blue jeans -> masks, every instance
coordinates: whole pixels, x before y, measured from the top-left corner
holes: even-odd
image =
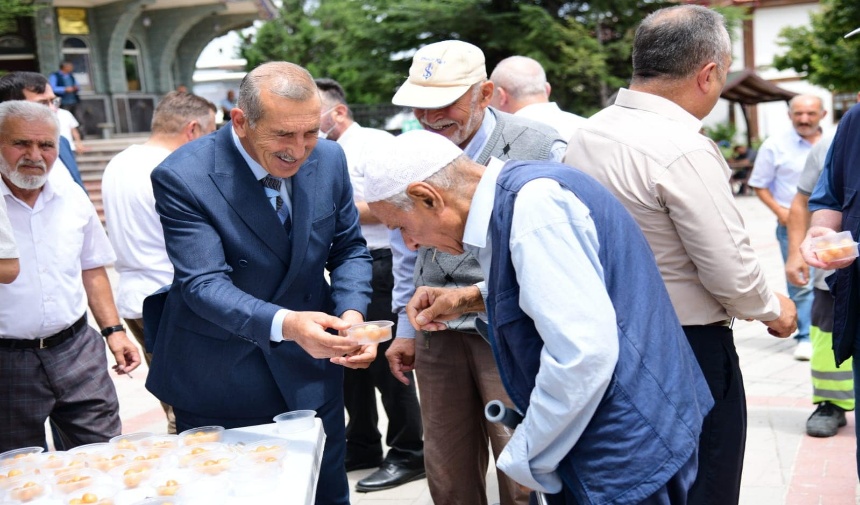
[[[809,337],[812,303],[813,299],[812,282],[812,269],[810,269],[809,282],[804,287],[798,287],[787,282],[787,287],[789,298],[795,303],[797,311],[797,332],[795,339],[799,341],[809,341]],[[782,225],[777,225],[776,234],[779,243],[782,256],[785,262],[788,256],[788,243],[787,228]]]

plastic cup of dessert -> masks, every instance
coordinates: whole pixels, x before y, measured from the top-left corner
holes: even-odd
[[[230,451],[229,445],[219,442],[212,442],[208,443],[195,444],[190,446],[185,446],[175,450],[173,454],[175,455],[179,467],[187,467],[194,458],[209,453]]]
[[[382,321],[372,321],[356,324],[347,329],[347,335],[355,340],[359,344],[363,345],[379,343],[391,340],[392,336],[393,321]]]
[[[108,479],[104,473],[91,468],[83,468],[64,471],[53,476],[53,485],[57,492],[62,494],[69,495],[98,483],[103,483]]]
[[[233,461],[237,458],[237,453],[230,451],[210,451],[196,456],[190,460],[188,467],[192,472],[192,474],[196,474],[202,477],[210,477],[219,475],[232,468]]]
[[[283,439],[265,439],[256,442],[237,446],[237,449],[242,455],[247,456],[251,459],[267,460],[273,458],[282,459],[286,453],[289,442]]]
[[[138,450],[141,444],[141,441],[154,435],[150,432],[138,432],[134,433],[121,435],[112,438],[108,441],[118,447],[116,448],[131,450]]]
[[[125,489],[136,489],[148,483],[158,466],[150,461],[132,461],[112,469],[108,473],[112,481],[119,484]]]
[[[192,475],[188,469],[172,468],[168,469],[162,469],[154,473],[150,479],[149,484],[154,489],[155,497],[174,497],[184,486],[197,479],[197,476]]]
[[[294,433],[307,430],[314,427],[316,411],[312,410],[297,410],[276,415],[273,419],[277,426],[277,432],[283,434]]]
[[[40,454],[45,451],[43,447],[25,447],[0,453],[0,467],[16,464],[28,459],[34,459],[36,454]]]
[[[283,471],[283,453],[279,456],[272,454],[263,459],[254,453],[246,453],[238,458],[229,473],[233,493],[237,496],[256,496],[271,492],[273,488],[273,483],[277,483]]]
[[[127,463],[133,460],[138,454],[136,451],[125,449],[120,449],[112,444],[107,444],[109,445],[101,450],[95,451],[87,455],[87,466],[98,470],[102,472],[107,472],[116,467]]]
[[[858,257],[858,243],[853,240],[850,231],[843,231],[843,232],[816,237],[811,240],[811,248],[822,262],[827,263],[854,258]]]
[[[42,476],[30,474],[12,478],[5,483],[5,495],[6,503],[26,503],[38,500],[50,494],[50,487],[47,480]]]
[[[10,481],[22,476],[35,475],[39,473],[38,461],[30,460],[22,460],[15,464],[10,464],[0,468],[0,489],[8,487]]]
[[[119,490],[116,486],[109,484],[99,482],[65,495],[65,505],[115,505],[115,498]]]
[[[182,445],[192,445],[200,443],[217,442],[221,442],[225,428],[221,426],[204,426],[184,431],[179,435]]]
[[[171,449],[179,448],[181,443],[178,435],[168,434],[170,435],[154,435],[140,440],[140,446],[146,448]]]

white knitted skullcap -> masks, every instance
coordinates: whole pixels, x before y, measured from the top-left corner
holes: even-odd
[[[365,201],[369,203],[385,200],[405,191],[409,184],[425,180],[449,164],[463,153],[461,149],[444,136],[424,130],[412,130],[401,134],[376,149],[365,171]]]

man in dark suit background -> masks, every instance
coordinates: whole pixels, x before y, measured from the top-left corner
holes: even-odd
[[[167,250],[176,271],[153,342],[146,342],[154,356],[146,386],[161,400],[174,406],[178,431],[210,424],[229,428],[267,423],[280,412],[313,408],[322,420],[327,437],[317,489],[316,504],[349,504],[349,491],[344,465],[343,369],[338,365],[365,369],[376,356],[376,346],[351,346],[352,340],[331,334],[362,321],[370,297],[371,259],[360,230],[344,155],[337,143],[318,139],[321,105],[319,94],[311,75],[304,68],[285,62],[272,62],[252,70],[241,83],[237,107],[231,111],[231,125],[179,148],[154,170],[152,178],[157,210],[161,217]]]

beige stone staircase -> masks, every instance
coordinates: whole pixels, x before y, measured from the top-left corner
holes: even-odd
[[[145,142],[148,137],[144,136],[122,136],[109,139],[86,139],[83,144],[88,148],[86,153],[77,153],[76,158],[80,170],[81,176],[90,198],[104,224],[104,218],[101,193],[101,181],[104,170],[109,161],[118,153],[131,145]]]

